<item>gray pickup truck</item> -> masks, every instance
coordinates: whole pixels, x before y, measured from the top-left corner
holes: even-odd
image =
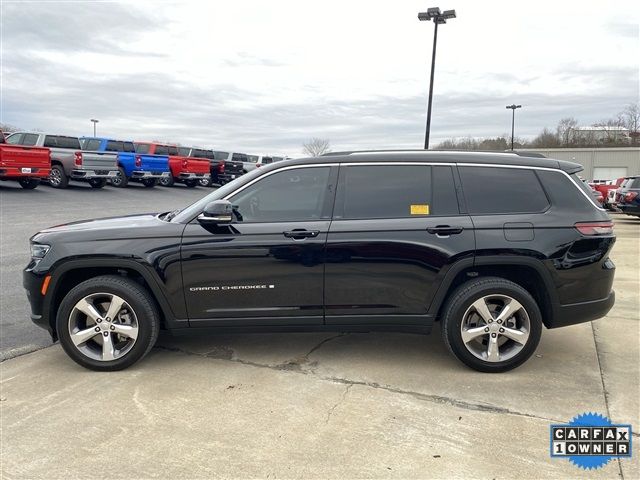
[[[44,147],[48,147],[51,152],[51,171],[48,182],[53,188],[66,188],[70,180],[83,181],[88,182],[92,188],[102,188],[110,178],[114,178],[118,175],[117,152],[109,152],[82,151],[78,137],[40,133],[16,132],[7,137],[6,141],[11,144]]]

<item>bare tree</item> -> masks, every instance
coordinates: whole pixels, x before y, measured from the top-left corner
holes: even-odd
[[[578,125],[578,121],[573,117],[565,117],[560,120],[556,130],[558,138],[562,146],[566,146],[567,147],[573,145],[577,142],[579,135],[577,129]]]
[[[633,145],[640,143],[640,103],[636,103],[634,104],[629,104],[619,115],[619,123],[625,126],[629,131],[629,135],[631,138]]]
[[[535,138],[531,141],[531,146],[537,148],[551,148],[559,146],[559,141],[557,135],[549,129],[545,127],[541,133]]]
[[[307,155],[312,157],[316,157],[331,151],[329,139],[323,139],[314,137],[308,142],[303,144],[303,152]]]
[[[19,128],[15,126],[10,124],[0,123],[0,130],[2,131],[6,134],[16,132],[21,130]]]

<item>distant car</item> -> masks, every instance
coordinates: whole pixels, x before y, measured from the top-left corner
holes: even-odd
[[[625,187],[625,190],[622,194],[621,199],[617,206],[624,213],[628,215],[635,216],[640,218],[640,176],[630,178]]]
[[[247,173],[257,168],[257,165],[262,157],[263,156],[253,155],[247,155],[247,161],[243,162],[244,173]]]
[[[3,132],[0,130],[0,180],[6,181],[9,180],[18,181],[22,188],[27,189],[35,189],[40,183],[40,179],[45,179],[49,177],[51,165],[50,152],[49,148],[44,148],[29,146],[25,146],[17,143],[7,144]]]
[[[168,187],[173,186],[175,182],[182,182],[188,187],[192,188],[197,186],[199,181],[210,177],[210,168],[209,163],[202,160],[191,158],[180,154],[177,145],[164,144],[153,142],[134,142],[136,153],[145,154],[168,156],[171,175],[167,177],[163,177],[159,180],[160,185]]]
[[[589,184],[593,189],[601,193],[603,198],[603,202],[602,203],[604,207],[610,210],[615,210],[614,204],[615,196],[610,195],[610,191],[615,191],[620,185],[625,178],[621,177],[614,181],[595,180]]]
[[[215,160],[218,162],[218,168],[216,178],[211,180],[215,184],[223,185],[241,176],[246,172],[244,166],[248,159],[246,154],[236,152],[214,151]]]

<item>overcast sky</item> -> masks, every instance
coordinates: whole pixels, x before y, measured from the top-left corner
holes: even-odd
[[[333,150],[361,148],[420,148],[423,142],[433,23],[419,22],[416,14],[431,6],[456,10],[458,17],[439,28],[431,143],[459,136],[491,137],[510,132],[510,112],[504,106],[514,102],[524,105],[516,114],[516,136],[535,136],[544,126],[553,127],[564,116],[576,116],[583,126],[614,115],[639,97],[640,43],[639,35],[640,1],[495,1],[451,0],[447,2],[347,0],[302,1],[298,0],[177,2],[13,2],[1,0],[1,101],[0,122],[55,133],[89,135],[93,131],[89,118],[99,118],[98,133],[124,139],[144,140],[155,139],[261,154],[300,155],[302,143],[313,136],[330,139]]]

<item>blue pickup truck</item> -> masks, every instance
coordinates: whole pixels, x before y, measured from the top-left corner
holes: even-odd
[[[154,187],[163,178],[170,177],[169,161],[168,156],[136,153],[134,145],[132,141],[124,141],[107,138],[89,137],[81,137],[80,141],[83,150],[96,151],[118,152],[118,172],[117,176],[111,179],[111,184],[116,187],[126,187],[129,181],[139,181],[146,187]]]

